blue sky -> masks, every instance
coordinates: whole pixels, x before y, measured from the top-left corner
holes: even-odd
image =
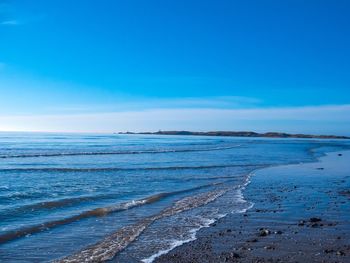
[[[253,1],[157,0],[106,1],[30,0],[0,0],[0,130],[77,131],[109,132],[124,130],[148,130],[171,129],[212,130],[216,129],[324,133],[349,134],[350,128],[350,2],[345,0],[326,1],[318,0]]]

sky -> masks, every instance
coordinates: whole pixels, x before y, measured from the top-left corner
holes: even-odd
[[[206,131],[211,130],[251,130],[260,132],[275,131],[302,133],[350,135],[350,0],[264,0],[106,0],[102,1],[82,0],[0,0],[0,131],[105,132],[133,131],[182,130]]]

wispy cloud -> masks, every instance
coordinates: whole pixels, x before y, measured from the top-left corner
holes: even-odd
[[[199,109],[208,108],[228,109],[237,108],[250,108],[255,107],[261,103],[261,100],[256,98],[239,96],[223,96],[201,97],[164,98],[155,98],[149,97],[145,98],[141,97],[130,97],[126,95],[122,95],[115,99],[114,103],[110,104],[82,105],[84,104],[76,105],[68,105],[57,107],[58,106],[46,108],[49,111],[59,113],[84,113],[93,111],[95,112],[128,111],[143,110],[154,109],[156,105],[157,109],[173,109],[186,108],[190,109],[195,108]]]
[[[7,75],[0,76],[0,85],[7,88],[7,92],[0,97],[0,112],[11,112],[16,114],[25,113],[38,113],[45,112],[51,114],[74,114],[104,112],[137,111],[157,108],[162,109],[201,108],[216,108],[221,109],[244,108],[253,108],[264,104],[259,98],[244,96],[225,96],[177,97],[157,97],[133,95],[117,91],[96,92],[98,88],[68,82],[54,81],[47,79],[37,79],[9,71]],[[44,99],[39,108],[36,103],[38,96]],[[20,90],[23,96],[17,96],[16,90]],[[10,65],[5,67],[11,69]]]
[[[17,20],[7,20],[0,22],[0,25],[7,26],[15,26],[20,24],[21,23]]]
[[[39,23],[40,22],[46,18],[46,15],[42,14],[43,15],[36,15],[24,17],[22,17],[19,19],[11,19],[1,20],[0,18],[0,26],[18,26],[35,23]]]

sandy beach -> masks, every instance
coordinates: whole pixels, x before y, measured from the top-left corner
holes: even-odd
[[[176,248],[167,254],[155,259],[156,263],[169,262],[350,262],[350,208],[349,204],[350,194],[350,151],[328,153],[326,156],[321,157],[318,162],[273,167],[260,170],[252,175],[251,182],[244,192],[244,197],[255,204],[253,208],[242,214],[231,214],[221,219],[210,227],[203,229],[197,233],[197,239]]]

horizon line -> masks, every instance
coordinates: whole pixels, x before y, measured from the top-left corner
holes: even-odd
[[[259,132],[252,130],[196,130],[198,131],[182,129],[184,130],[167,130],[157,129],[159,130],[137,132],[127,131],[102,132],[66,131],[23,131],[17,130],[8,131],[0,130],[0,133],[28,133],[51,134],[85,134],[116,135],[162,135],[185,136],[209,136],[205,134],[212,133],[253,133],[259,135],[277,134],[291,136],[312,136],[309,138],[299,138],[302,139],[319,139],[316,137],[337,137],[335,138],[345,137],[342,139],[350,139],[350,136],[346,135],[325,134],[305,133],[294,133],[279,131],[267,131]],[[219,135],[209,135],[211,136],[234,137],[248,137],[250,136],[243,136],[235,135],[231,136]],[[166,134],[171,132],[174,133],[194,133],[192,134]],[[284,137],[287,139],[293,139],[293,137]],[[282,137],[267,137],[270,138],[284,138]],[[250,138],[255,138],[252,135]],[[312,138],[313,135],[316,138]],[[256,138],[260,136],[256,136]]]

